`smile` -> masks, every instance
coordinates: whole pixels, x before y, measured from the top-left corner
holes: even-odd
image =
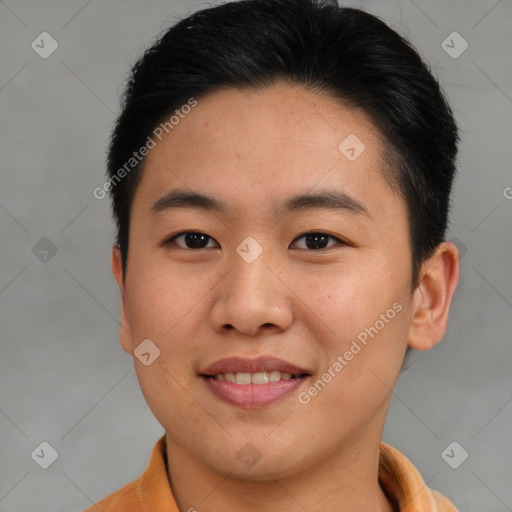
[[[256,372],[252,373],[244,372],[235,372],[221,373],[208,377],[216,380],[245,385],[252,384],[261,385],[276,382],[283,380],[288,380],[298,377],[290,373],[277,371],[264,371],[262,372]]]
[[[219,400],[232,406],[244,409],[256,409],[267,407],[297,391],[311,375],[308,371],[284,360],[270,356],[260,356],[259,358],[251,359],[232,357],[219,360],[203,369],[199,374],[211,394]]]

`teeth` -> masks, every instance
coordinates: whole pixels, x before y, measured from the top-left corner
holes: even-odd
[[[239,384],[251,384],[251,374],[249,373],[245,373],[237,372],[236,375],[236,383]]]
[[[258,372],[254,373],[242,372],[218,374],[213,377],[217,380],[226,381],[231,383],[244,384],[265,384],[271,382],[276,382],[280,380],[288,380],[292,378],[292,374],[278,371],[266,371],[262,372]]]
[[[265,384],[269,382],[269,378],[267,372],[259,372],[257,373],[253,373],[251,377],[251,382],[254,384]]]
[[[277,371],[271,371],[267,373],[269,382],[275,382],[280,380],[281,378],[281,372]]]

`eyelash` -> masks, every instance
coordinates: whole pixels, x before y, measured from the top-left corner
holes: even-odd
[[[309,235],[318,235],[323,236],[336,241],[337,243],[328,247],[319,249],[314,249],[302,248],[299,250],[305,250],[311,252],[319,252],[326,251],[337,245],[347,246],[349,243],[331,234],[319,231],[310,231],[298,236],[294,241],[294,242]],[[165,240],[162,244],[162,246],[168,246],[172,244],[178,237],[183,236],[189,234],[195,234],[202,235],[206,236],[209,240],[215,240],[207,234],[197,231],[185,231],[172,236]],[[198,251],[211,248],[212,247],[204,247],[197,249],[190,248],[177,245],[180,249],[194,251]]]

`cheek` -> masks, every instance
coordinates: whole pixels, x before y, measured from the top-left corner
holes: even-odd
[[[375,385],[382,387],[377,378],[370,370],[379,375],[390,376],[389,385],[393,385],[392,376],[398,373],[405,350],[409,320],[407,310],[410,298],[406,292],[407,280],[404,275],[383,261],[368,261],[368,265],[362,265],[357,272],[332,272],[328,279],[323,280],[323,286],[303,288],[309,303],[313,305],[311,315],[315,314],[322,319],[323,331],[325,335],[321,337],[326,356],[324,371],[328,370],[340,377],[334,380],[338,383],[330,386],[333,400],[350,400],[344,394],[349,387],[374,389]],[[310,333],[320,343],[319,331]]]
[[[130,310],[134,335],[157,338],[162,340],[168,337],[174,332],[183,330],[199,310],[198,306],[208,289],[212,287],[215,281],[213,276],[207,276],[192,273],[177,265],[170,265],[168,261],[162,261],[156,258],[146,258],[138,268],[133,269],[133,275],[128,285]]]
[[[354,428],[357,423],[366,424],[376,413],[385,411],[393,387],[399,374],[406,346],[407,320],[407,313],[405,305],[381,300],[371,304],[365,300],[363,303],[351,302],[352,306],[340,314],[336,326],[336,336],[331,335],[328,339],[326,349],[327,361],[300,399],[311,421],[319,425],[309,430],[321,432],[323,435],[336,437],[340,432]],[[325,411],[329,411],[329,421],[325,422]]]
[[[334,268],[322,274],[311,275],[307,278],[296,278],[293,287],[309,308],[309,315],[320,318],[333,343],[343,343],[355,336],[378,319],[379,315],[391,307],[396,298],[398,292],[384,272],[378,273],[373,271],[370,264],[367,269]],[[379,275],[385,277],[379,281]]]

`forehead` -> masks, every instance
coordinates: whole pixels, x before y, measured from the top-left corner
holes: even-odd
[[[348,108],[341,102],[296,85],[279,83],[264,89],[224,89],[205,96],[169,130],[148,154],[140,186],[140,200],[147,202],[156,200],[167,189],[188,187],[229,201],[238,201],[240,207],[249,206],[249,199],[259,203],[262,209],[268,202],[297,192],[315,188],[342,187],[343,191],[351,195],[391,193],[383,177],[382,143],[377,129],[369,117],[361,110]]]

